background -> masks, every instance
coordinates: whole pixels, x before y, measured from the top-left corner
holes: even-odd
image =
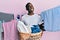
[[[34,8],[34,13],[38,13],[38,14],[45,10],[47,10],[51,8],[53,8],[60,5],[60,0],[0,0],[0,12],[10,13],[15,15],[15,19],[16,17],[16,15],[19,14],[21,15],[22,14],[28,13],[27,12],[25,8],[25,5],[29,2],[31,2],[34,6],[35,10]],[[60,32],[44,32],[43,36],[42,36],[41,40],[60,40]]]

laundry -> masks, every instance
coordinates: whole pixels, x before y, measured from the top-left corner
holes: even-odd
[[[17,24],[16,20],[11,20],[13,21],[3,23],[4,35],[4,40],[18,40],[18,32],[16,26],[16,22]]]
[[[2,22],[0,20],[0,40],[2,40],[2,34],[3,30],[2,26]]]
[[[40,14],[42,18],[43,21],[44,19],[44,27],[46,31],[52,31],[50,32],[60,31],[60,6],[57,7],[44,11]]]
[[[30,33],[39,33],[41,31],[39,25],[33,25],[33,27],[31,27],[31,31],[33,32]]]
[[[30,26],[26,26],[22,21],[18,21],[17,26],[18,31],[24,33],[32,33],[28,30],[30,29],[28,27]]]
[[[2,12],[0,12],[0,20],[1,22],[5,21],[3,22],[8,22],[14,19],[14,14],[10,14]]]

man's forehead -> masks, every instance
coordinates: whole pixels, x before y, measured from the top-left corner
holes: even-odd
[[[33,6],[30,2],[29,6]]]

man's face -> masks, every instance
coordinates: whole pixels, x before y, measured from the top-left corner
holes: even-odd
[[[34,10],[34,8],[32,4],[30,2],[28,9],[29,12],[33,12]]]

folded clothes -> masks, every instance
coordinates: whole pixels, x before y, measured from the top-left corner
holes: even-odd
[[[37,33],[41,31],[41,28],[40,30],[39,25],[33,25],[33,27],[31,27],[31,33]]]
[[[25,25],[22,21],[18,21],[17,28],[19,32],[27,33],[31,32],[29,30],[29,27]]]

